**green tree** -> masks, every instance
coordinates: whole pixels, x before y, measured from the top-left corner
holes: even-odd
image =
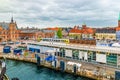
[[[39,43],[41,41],[41,37],[38,37],[37,40]]]
[[[57,34],[58,38],[62,38],[62,30],[60,28],[57,32]]]

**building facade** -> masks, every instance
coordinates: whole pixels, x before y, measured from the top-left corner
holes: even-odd
[[[82,38],[82,34],[80,28],[79,30],[79,26],[74,26],[74,28],[69,31],[69,38],[72,39],[81,39]]]
[[[118,27],[116,27],[116,39],[119,40],[120,40],[120,15],[119,13],[118,23]]]
[[[0,22],[0,41],[15,41],[19,39],[19,37],[20,29],[19,31],[16,23],[16,21],[15,23],[12,16],[11,21],[10,23],[2,22]]]
[[[86,24],[83,24],[81,29],[79,26],[74,26],[74,28],[69,31],[69,37],[72,39],[93,39],[94,37],[94,35],[95,31],[91,28],[86,26]]]
[[[86,26],[86,24],[83,24],[82,27],[81,31],[82,29],[82,39],[93,39],[94,37],[94,33],[95,33],[94,29],[91,28]]]
[[[32,27],[34,28],[30,28],[29,27],[25,28],[21,28],[20,30],[19,37],[20,39],[24,39],[37,40],[39,38],[44,38],[45,36],[43,32],[42,33],[39,29]]]
[[[97,28],[96,31],[95,36],[96,34],[96,39],[99,40],[116,40],[116,29],[114,28]]]
[[[43,30],[44,35],[45,33],[45,38],[57,38],[57,31],[62,28],[54,27],[56,28],[47,28]]]

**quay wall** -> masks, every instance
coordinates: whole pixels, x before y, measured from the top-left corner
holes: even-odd
[[[101,75],[96,75],[91,72],[92,71],[87,70],[87,67],[84,67],[90,65],[88,64],[89,65],[84,64],[86,65],[82,64],[85,65],[81,67],[83,68],[80,68],[80,71],[76,71],[76,73],[75,73],[71,70],[68,69],[68,67],[66,67],[64,72],[71,73],[75,75],[86,77],[96,80],[111,80],[109,79],[108,79],[105,77]],[[37,62],[36,58],[31,58],[27,57],[29,58],[22,56],[17,56],[13,54],[9,53],[11,54],[0,54],[0,58],[3,58],[15,60],[23,61],[35,63],[37,66],[36,62],[37,64]],[[41,66],[42,66],[52,69],[56,70],[61,71],[60,68],[60,62],[61,60],[65,62],[66,65],[68,61],[71,61],[60,57],[58,57],[58,66],[56,68],[52,66],[52,64],[44,60],[44,56],[43,58],[44,55],[40,54],[39,56],[40,56],[42,60],[41,61],[40,67]]]

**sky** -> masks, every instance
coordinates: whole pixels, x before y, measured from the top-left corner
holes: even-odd
[[[48,27],[72,27],[76,25],[80,25],[80,26],[84,23],[89,26],[92,27],[102,27],[117,26],[118,17],[120,10],[120,0],[0,0],[0,22],[6,21],[4,22],[10,22],[12,16],[17,23],[18,27],[28,27],[26,26],[33,27],[43,28]]]

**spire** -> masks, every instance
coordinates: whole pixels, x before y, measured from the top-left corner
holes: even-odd
[[[14,21],[12,16],[11,21],[12,24]]]
[[[120,11],[119,13],[118,20],[120,20]]]
[[[82,28],[85,29],[86,27],[85,21],[82,25]]]

